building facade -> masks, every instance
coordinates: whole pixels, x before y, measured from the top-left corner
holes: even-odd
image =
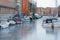
[[[36,13],[43,14],[44,8],[40,7],[36,7]]]
[[[15,7],[16,5],[15,0],[0,0],[0,14],[11,14],[15,13]]]
[[[5,17],[8,18],[6,17],[13,16],[15,14],[16,8],[16,1],[14,0],[0,0],[0,17],[3,17],[1,18]]]
[[[36,7],[36,13],[38,13],[45,16],[56,16],[57,13],[56,8],[50,7],[42,8],[44,7]]]
[[[22,0],[22,7],[21,11],[22,9],[22,14],[28,15],[32,12],[33,14],[35,11],[36,4],[37,3],[33,2],[33,0]]]
[[[21,8],[22,15],[23,14],[27,15],[28,13],[28,0],[22,0],[22,8],[21,6],[22,10]]]

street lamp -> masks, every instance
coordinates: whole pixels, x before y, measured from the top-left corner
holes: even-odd
[[[56,8],[56,13],[57,15],[55,16],[58,16],[58,3],[57,5],[58,1],[56,0],[55,0]]]
[[[19,13],[19,2],[17,2],[21,0],[15,0],[16,4],[16,15],[14,15],[19,17],[20,16]]]

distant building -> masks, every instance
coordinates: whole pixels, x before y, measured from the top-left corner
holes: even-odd
[[[41,13],[41,11],[40,7],[36,7],[36,13]]]
[[[50,15],[51,13],[51,8],[50,7],[46,7],[44,10],[45,14],[44,12],[45,15]]]
[[[44,8],[42,7],[36,7],[36,13],[42,14],[42,16],[44,12]]]
[[[49,15],[54,16],[56,16],[57,12],[56,10],[58,10],[54,7],[45,7],[47,8],[40,7],[36,7],[36,13],[37,13],[47,16],[51,16]]]
[[[45,9],[42,7],[36,7],[36,13],[38,13],[44,15],[45,13]]]

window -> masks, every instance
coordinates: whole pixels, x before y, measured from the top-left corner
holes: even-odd
[[[15,2],[15,0],[9,0],[7,1]]]
[[[13,14],[11,13],[13,12],[11,8],[9,8],[9,14]]]
[[[10,12],[9,8],[5,8],[5,13],[9,14]]]
[[[3,8],[1,8],[1,13],[3,13]]]

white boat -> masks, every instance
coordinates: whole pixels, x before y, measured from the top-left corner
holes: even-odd
[[[60,17],[56,17],[58,18],[59,21],[60,19]]]
[[[5,28],[9,27],[9,22],[3,22],[5,23],[0,23],[1,28]]]
[[[46,23],[46,21],[43,21],[42,26],[44,28],[51,28],[52,27],[52,23]]]
[[[60,26],[60,20],[59,19],[57,20],[52,20],[52,22],[50,23],[46,23],[46,21],[43,21],[42,25],[44,28],[48,28],[46,27],[51,28],[53,26],[55,28],[59,28]]]
[[[28,16],[26,16],[24,17],[25,21],[29,21],[28,22],[30,21],[30,17]]]
[[[60,27],[60,20],[58,20],[54,22],[53,21],[54,27]]]
[[[11,21],[10,19],[9,24],[16,24],[16,22],[12,20]]]

